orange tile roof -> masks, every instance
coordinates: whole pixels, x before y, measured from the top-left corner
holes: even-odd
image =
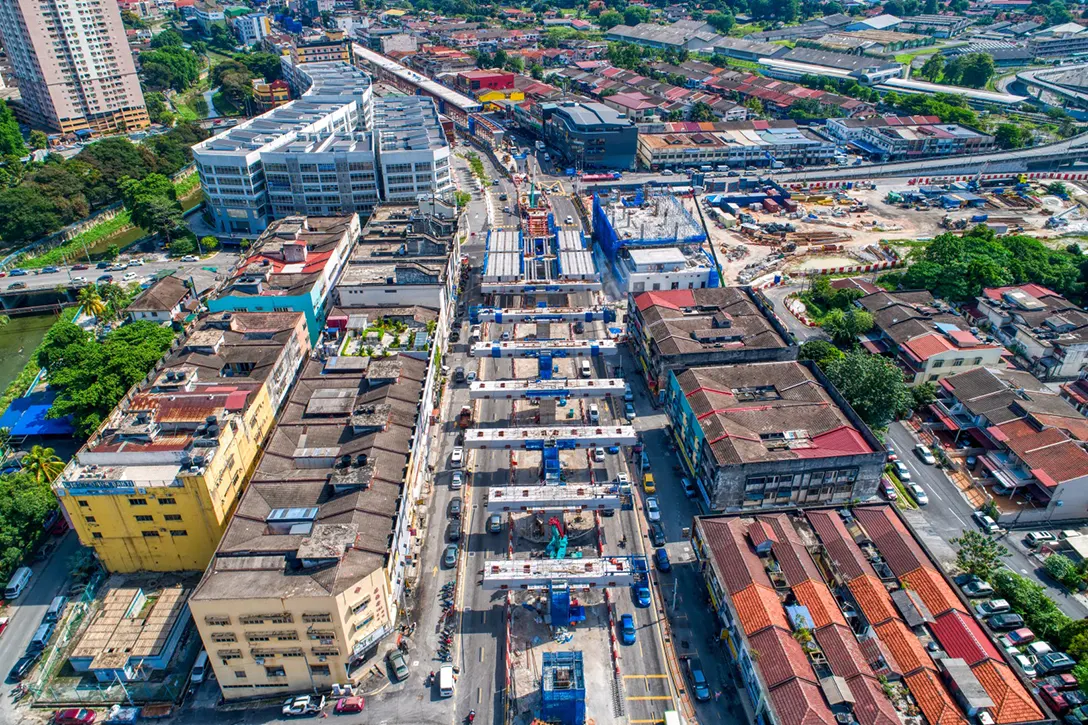
[[[927,566],[923,566],[900,577],[901,581],[912,590],[916,591],[934,618],[954,609],[966,613],[966,608],[962,604],[940,574]]]
[[[807,608],[817,629],[831,624],[845,625],[845,620],[837,604],[826,585],[811,580],[807,580],[793,587],[792,590],[799,604]]]
[[[972,670],[988,695],[995,705],[992,711],[995,721],[999,724],[1039,721],[1045,719],[1041,711],[1007,665],[993,660],[987,660],[976,665]]]
[[[732,596],[733,604],[737,612],[738,619],[745,634],[749,636],[770,626],[777,626],[786,630],[790,629],[785,613],[777,594],[773,589],[757,584],[753,584]]]
[[[865,616],[871,624],[875,625],[897,617],[889,595],[883,585],[874,575],[866,574],[850,581],[847,585]]]
[[[905,675],[921,668],[935,670],[932,659],[928,655],[917,638],[900,619],[896,618],[874,627],[879,637],[892,654],[896,661],[901,673]]]
[[[904,678],[908,688],[913,696],[926,719],[930,725],[966,725],[966,721],[961,715],[959,710],[937,678],[934,672],[927,670],[922,670]]]

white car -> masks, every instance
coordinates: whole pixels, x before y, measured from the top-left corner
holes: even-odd
[[[597,447],[593,449],[593,460],[596,462],[604,462],[605,458],[605,450],[601,447]]]
[[[573,217],[569,215],[565,218],[565,223],[568,224],[573,224],[574,222]]]
[[[325,705],[326,700],[324,696],[319,697],[307,695],[287,699],[283,705],[281,711],[284,716],[298,716],[313,715],[321,711]]]
[[[929,502],[928,496],[924,489],[916,482],[911,482],[907,484],[912,495],[919,505],[927,505]]]
[[[136,279],[137,275],[133,272],[127,272],[122,276],[122,280],[126,281],[130,281]]]
[[[466,381],[470,383],[476,381],[477,377],[476,371],[470,371],[466,373]]]
[[[646,509],[647,517],[650,522],[659,522],[661,519],[661,514],[657,497],[655,496],[650,496],[646,498]]]
[[[182,257],[181,261],[186,262],[194,262],[198,261],[198,257],[194,255],[186,255]]]
[[[993,534],[999,532],[999,527],[993,519],[981,511],[975,511],[972,515],[972,517],[981,528],[987,533]]]
[[[599,408],[597,404],[591,404],[589,408],[589,420],[591,423],[596,424],[600,422],[600,415]]]
[[[936,460],[929,448],[922,444],[917,444],[914,449],[917,456],[927,465],[936,465]]]
[[[462,467],[464,460],[464,450],[462,446],[454,446],[451,456],[451,465],[456,468]]]
[[[454,490],[462,488],[464,480],[464,474],[460,471],[454,471],[451,478],[450,484],[450,488]]]
[[[909,470],[903,462],[898,460],[891,463],[900,481],[905,483],[911,481],[911,475]]]
[[[87,283],[87,278],[83,276],[75,276],[71,278],[73,283],[79,285]]]
[[[1013,658],[1016,664],[1029,679],[1037,677],[1037,672],[1033,660],[1029,656],[1022,654],[1018,654]]]
[[[616,481],[617,485],[624,486],[629,486],[631,482],[629,477],[626,472],[621,472],[617,474]]]
[[[129,262],[130,267],[131,266],[144,266],[145,263],[143,259],[134,259]]]

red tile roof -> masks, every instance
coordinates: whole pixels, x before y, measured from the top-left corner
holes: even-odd
[[[874,627],[879,637],[895,658],[900,673],[905,675],[920,669],[936,670],[933,662],[914,633],[899,619],[894,619]]]
[[[966,611],[966,607],[959,600],[940,574],[926,565],[916,570],[900,577],[901,582],[917,593],[932,616],[937,617],[951,610]]]
[[[768,698],[777,716],[779,722],[791,725],[837,725],[836,720],[826,704],[819,687],[811,683],[795,679],[784,684],[769,693]]]
[[[943,335],[938,333],[928,333],[903,342],[901,346],[917,360],[923,362],[938,354],[956,349],[954,345]]]
[[[860,508],[855,511],[856,518],[874,543],[894,574],[898,577],[915,570],[921,566],[930,564],[924,553],[897,515],[887,505],[873,508]]]
[[[901,725],[901,722],[892,703],[884,693],[881,683],[873,675],[859,675],[847,680],[855,700],[853,711],[860,725]]]
[[[923,670],[904,678],[907,686],[923,714],[930,725],[966,725],[966,721],[960,713],[958,708],[938,680],[934,672],[927,670]]]
[[[789,625],[783,608],[777,594],[772,588],[757,584],[753,584],[732,596],[733,605],[737,612],[737,617],[745,634],[750,636],[768,627],[775,626],[788,629]]]
[[[773,548],[773,554],[790,586],[795,586],[807,580],[822,581],[820,573],[793,526],[784,514],[757,517],[758,521],[770,527],[777,542]]]
[[[812,437],[809,447],[794,449],[795,454],[800,458],[824,458],[840,456],[859,455],[871,453],[873,449],[865,440],[861,433],[853,427],[845,425]]]
[[[930,628],[940,645],[951,657],[963,659],[970,667],[988,658],[1000,660],[1001,655],[973,618],[959,611],[950,611],[942,615],[936,617],[936,621],[930,624]]]
[[[865,674],[871,674],[871,670],[856,638],[850,629],[844,624],[836,624],[815,629],[814,637],[822,650],[834,675],[848,679],[855,676]]]
[[[660,305],[671,309],[678,310],[694,304],[694,293],[690,290],[670,290],[666,291],[660,291],[646,292],[639,295],[634,300],[637,308],[642,311],[652,306]]]
[[[872,568],[847,531],[841,519],[834,511],[811,511],[806,513],[806,517],[818,535],[829,556],[842,576],[848,581],[867,573],[873,574]]]
[[[1019,419],[988,429],[997,435],[1013,453],[1025,463],[1035,477],[1046,486],[1053,487],[1063,482],[1088,475],[1088,454],[1075,443],[1062,431],[1055,428],[1046,428],[1040,431],[1025,420]]]
[[[1043,720],[1045,716],[1007,665],[997,661],[989,660],[979,664],[971,669],[994,704],[992,714],[997,724],[1028,722]]]
[[[834,624],[845,625],[845,620],[833,596],[824,583],[819,581],[808,580],[791,588],[799,604],[807,608],[812,618],[814,627],[819,628]]]
[[[775,627],[771,627],[749,637],[750,648],[758,652],[758,665],[767,688],[771,690],[787,681],[798,678],[816,684],[816,677],[800,644],[796,641],[788,630]]]
[[[1061,297],[1061,295],[1040,285],[1031,283],[1027,284],[995,288],[987,288],[983,290],[983,295],[990,299],[997,301],[1001,299],[1004,293],[1019,290],[1036,299],[1040,299],[1047,296]]]
[[[850,581],[847,585],[862,612],[871,625],[876,625],[898,617],[886,588],[873,574],[867,574]]]
[[[711,553],[712,563],[729,593],[733,596],[755,582],[771,589],[771,583],[761,561],[744,538],[745,526],[740,520],[704,519],[702,525],[706,542]]]

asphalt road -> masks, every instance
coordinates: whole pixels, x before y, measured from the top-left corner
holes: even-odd
[[[83,270],[74,270],[69,266],[61,267],[58,272],[44,273],[28,270],[28,275],[12,277],[9,270],[6,280],[0,281],[0,290],[8,291],[13,283],[25,283],[28,288],[19,292],[53,289],[59,285],[70,286],[77,286],[83,282],[93,283],[103,275],[111,275],[115,283],[132,282],[142,282],[163,270],[179,271],[188,274],[208,271],[203,268],[215,268],[217,274],[226,274],[237,262],[240,255],[234,252],[221,251],[206,258],[191,262],[167,259],[157,255],[124,255],[117,261],[126,261],[131,258],[142,258],[151,260],[140,266],[133,266],[124,271],[111,271],[104,269],[97,269],[94,264]],[[129,280],[125,280],[124,276],[130,273],[136,275]]]
[[[785,299],[788,295],[798,292],[800,287],[791,285],[765,288],[761,291],[771,301],[775,312],[784,325],[800,344],[812,339],[826,339],[826,336],[819,327],[807,327],[785,306]]]
[[[897,455],[910,470],[913,482],[918,482],[930,497],[930,503],[922,509],[927,523],[946,543],[960,536],[967,530],[979,530],[972,519],[973,509],[956,486],[939,468],[925,464],[912,452],[916,442],[910,431],[897,421],[889,427],[887,439],[893,446]],[[1067,595],[1064,590],[1053,585],[1045,576],[1038,576],[1039,563],[1030,557],[1021,539],[1025,532],[1013,533],[1002,540],[1011,554],[1005,561],[1006,566],[1015,572],[1033,579],[1047,590],[1049,596],[1064,613],[1078,620],[1088,615],[1088,609],[1077,599]]]

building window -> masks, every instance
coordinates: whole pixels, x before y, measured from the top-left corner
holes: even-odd
[[[159,538],[159,532],[155,531],[143,531],[142,533],[143,537],[148,538]]]
[[[138,522],[145,523],[154,521],[152,516],[136,516],[135,519]]]
[[[89,502],[85,500],[79,500],[77,504],[81,507],[89,507]]]
[[[182,516],[175,514],[166,514],[163,518],[167,521],[182,521]]]
[[[266,666],[265,671],[266,677],[270,678],[279,677],[286,677],[284,666],[280,666]]]
[[[95,539],[102,539],[102,534],[99,532],[92,532],[92,537]]]
[[[161,505],[172,505],[176,504],[175,498],[171,497],[163,497],[158,499]]]
[[[173,537],[183,537],[187,536],[187,530],[171,530],[169,534]]]
[[[311,664],[310,669],[311,673],[316,676],[330,676],[330,669],[328,665],[317,665]]]
[[[960,358],[962,359],[957,359],[953,361],[952,366],[954,367],[958,367],[963,365],[964,363],[964,359]]]
[[[247,676],[245,671],[244,670],[242,671],[234,671],[234,676],[238,679],[246,679]]]
[[[147,504],[146,499],[140,498],[131,498],[127,500],[131,506],[146,506]]]
[[[978,366],[982,364],[983,358],[981,357],[978,357],[974,358],[972,363],[974,366]]]
[[[84,520],[88,523],[96,523],[96,518],[93,516],[86,516]]]
[[[205,617],[205,623],[210,626],[226,626],[230,624],[230,617],[225,617],[209,615]]]
[[[931,367],[934,369],[940,368],[944,366],[944,360],[941,360],[937,359],[939,360],[934,360]]]
[[[327,613],[310,613],[302,615],[302,621],[305,623],[331,623],[332,619],[331,614]]]

